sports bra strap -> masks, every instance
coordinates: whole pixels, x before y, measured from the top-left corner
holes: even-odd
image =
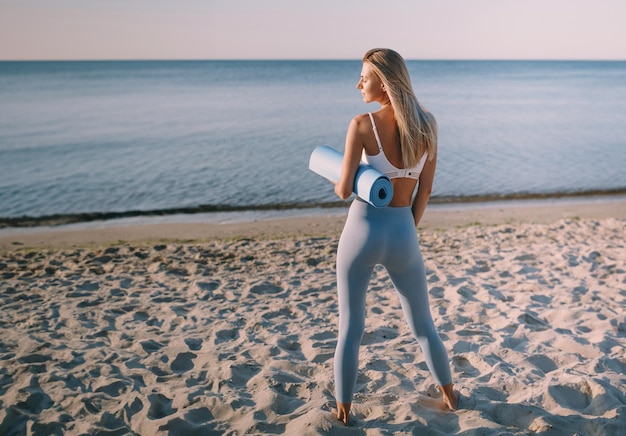
[[[378,146],[380,151],[383,152],[383,150],[379,136],[376,125],[374,119],[372,112],[368,113],[368,114],[370,118],[373,129]]]

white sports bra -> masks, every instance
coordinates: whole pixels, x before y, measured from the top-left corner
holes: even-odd
[[[390,179],[399,178],[405,178],[418,179],[424,166],[427,157],[427,153],[424,153],[418,164],[412,168],[398,168],[391,164],[384,153],[372,113],[368,113],[370,118],[375,136],[379,149],[379,153],[375,155],[367,155],[364,148],[362,152],[362,161],[388,176]]]

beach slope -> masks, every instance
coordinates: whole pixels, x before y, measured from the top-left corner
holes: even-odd
[[[317,217],[267,222],[220,225],[139,228],[41,229],[24,233],[4,233],[0,239],[0,434],[286,434],[477,434],[616,435],[626,430],[626,223],[623,203],[578,210],[470,210],[454,218],[455,212],[429,213],[418,233],[427,269],[432,315],[450,356],[453,379],[461,394],[461,409],[455,413],[441,410],[441,397],[405,322],[396,294],[383,268],[376,268],[368,291],[366,331],[363,339],[352,423],[348,429],[333,418],[333,354],[336,342],[337,310],[334,261],[342,217]]]

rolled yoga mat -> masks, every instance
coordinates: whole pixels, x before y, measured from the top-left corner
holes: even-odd
[[[387,176],[370,166],[361,162],[357,171],[354,184],[354,192],[357,196],[378,208],[386,207],[390,202],[393,196],[393,187],[390,180]],[[311,154],[309,162],[309,169],[321,176],[335,183],[339,181],[342,166],[343,154],[333,148],[324,145],[316,148]]]

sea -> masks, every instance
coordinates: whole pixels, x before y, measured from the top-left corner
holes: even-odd
[[[365,104],[356,86],[361,70],[360,60],[259,61],[124,61],[0,62],[0,227],[34,225],[52,220],[56,223],[134,216],[279,210],[337,207],[343,204],[334,194],[330,183],[308,169],[308,159],[315,146],[328,145],[342,151],[349,121],[357,114],[377,110],[377,104]],[[432,199],[433,203],[611,194],[626,193],[626,61],[415,61],[407,61],[417,99],[438,118],[439,152]]]

